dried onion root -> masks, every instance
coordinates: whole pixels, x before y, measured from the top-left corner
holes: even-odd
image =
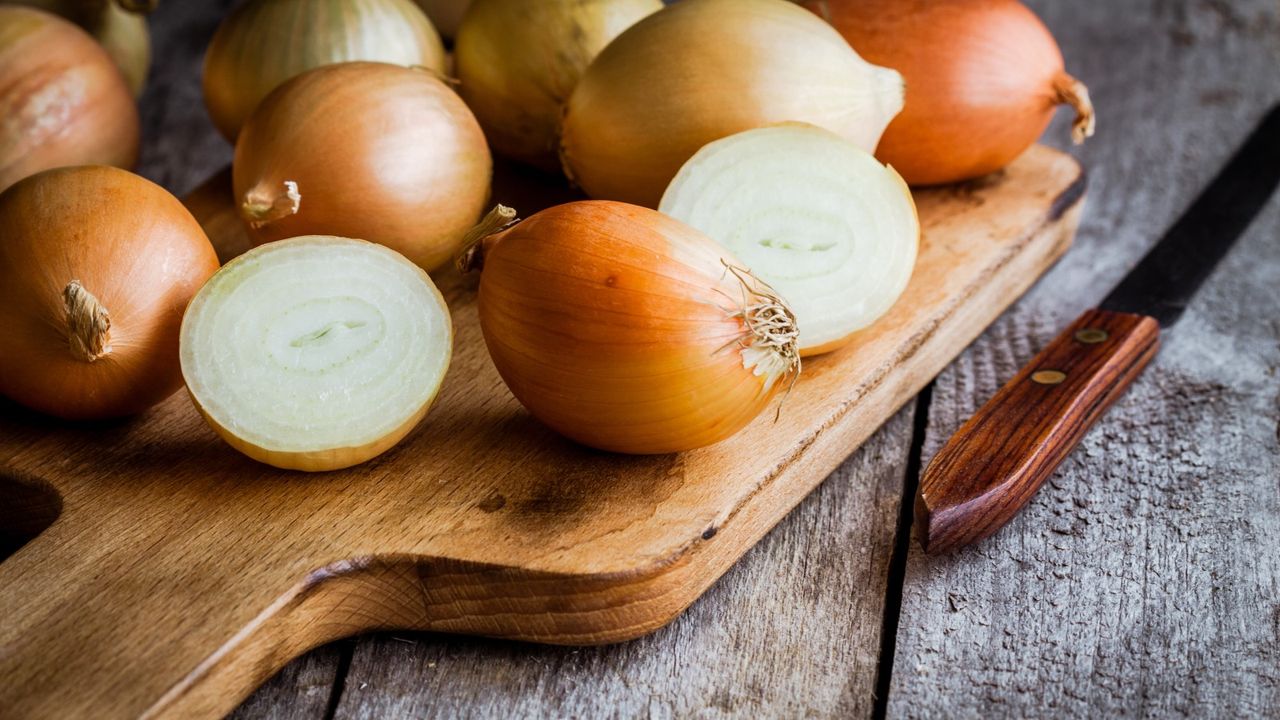
[[[660,210],[716,239],[781,294],[794,310],[800,330],[799,348],[802,355],[812,355],[838,348],[889,310],[906,287],[916,259],[920,225],[909,189],[895,171],[831,132],[798,122],[740,133],[707,145],[684,165],[662,199]]]

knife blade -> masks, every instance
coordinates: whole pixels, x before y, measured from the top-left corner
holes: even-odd
[[[1268,202],[1280,181],[1280,105],[1273,106],[1227,163],[1180,218],[1099,305],[1083,314],[1011,379],[952,436],[923,472],[915,502],[916,535],[925,553],[944,553],[990,536],[1011,519],[1077,445],[1086,432],[1124,392],[1157,354],[1161,329],[1174,326],[1200,286]]]

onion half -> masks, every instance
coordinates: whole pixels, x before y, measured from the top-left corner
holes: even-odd
[[[668,183],[685,161],[705,144],[737,132],[785,121],[808,122],[833,131],[869,152],[874,150],[886,125],[902,107],[903,85],[898,72],[866,63],[832,27],[786,0],[683,0],[641,20],[604,49],[580,79],[566,107],[561,143],[562,158],[567,174],[592,196],[656,207]]]
[[[777,392],[799,373],[794,318],[783,302],[712,240],[680,222],[649,209],[608,201],[581,201],[549,208],[503,231],[484,238],[464,256],[464,267],[482,268],[479,290],[479,316],[486,344],[497,369],[517,399],[538,419],[562,434],[585,445],[617,452],[646,454],[682,451],[713,444],[734,434],[762,412]],[[485,221],[491,228],[501,224],[495,211]]]
[[[182,321],[181,369],[195,405],[218,434],[248,457],[280,468],[316,471],[339,469],[363,462],[393,447],[424,418],[446,374],[452,352],[452,325],[446,304],[427,274],[399,254],[371,243],[335,237],[306,236],[260,247],[226,264],[195,297]]]
[[[1042,135],[1058,105],[1068,104],[1077,112],[1071,133],[1078,144],[1095,131],[1094,111],[1085,85],[1065,72],[1063,56],[1053,36],[1033,12],[1017,0],[809,0],[803,4],[833,24],[868,60],[896,69],[903,74],[908,88],[905,109],[887,128],[876,155],[896,168],[911,185],[931,185],[965,180],[994,172],[1010,163]]]
[[[237,142],[233,164],[233,184],[240,212],[257,244],[311,233],[361,238],[391,247],[430,272],[451,260],[487,202],[493,164],[481,129],[457,94],[430,72],[380,63],[342,63],[307,72],[275,90],[250,118]]]
[[[865,152],[824,129],[802,124],[787,124],[740,133],[707,145],[684,165],[664,195],[659,209],[716,239],[787,300],[797,319],[800,355],[809,356],[836,349],[888,311],[907,286],[916,260],[920,227],[912,195],[900,176]]]
[[[68,419],[98,419],[137,414],[169,396],[181,386],[178,358],[178,329],[188,301],[219,266],[215,252],[203,230],[179,200],[155,184],[123,170],[106,167],[75,167],[49,170],[20,181],[0,196],[0,338],[0,393],[37,411]]]
[[[264,97],[285,81],[308,70],[330,64],[354,61],[375,61],[407,66],[420,66],[442,75],[446,70],[446,58],[440,37],[423,12],[410,0],[249,0],[227,17],[217,31],[207,51],[204,68],[204,95],[213,123],[224,136],[233,142],[247,118]]]
[[[455,61],[460,93],[479,120],[495,152],[551,171],[558,170],[559,129],[563,106],[587,65],[613,38],[639,20],[663,7],[659,0],[475,0],[460,27],[455,47]]]
[[[52,14],[28,8],[0,6],[0,190],[27,176],[49,168],[86,164],[99,164],[132,167],[138,157],[139,117],[133,98],[122,75],[106,52],[85,31]]]

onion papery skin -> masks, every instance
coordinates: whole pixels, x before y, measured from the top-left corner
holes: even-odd
[[[641,19],[663,8],[661,0],[474,0],[458,33],[454,52],[459,91],[484,128],[494,152],[551,171],[559,171],[559,128],[565,102],[588,64],[613,38]]]
[[[177,344],[181,318],[189,300],[218,267],[215,251],[201,228],[181,202],[160,187],[127,171],[99,166],[52,169],[21,181],[0,195],[0,295],[0,394],[38,411],[74,421],[135,415],[169,396],[181,386]],[[109,337],[104,354],[90,361],[75,354],[64,293],[75,280],[109,313]]]
[[[668,183],[686,160],[705,144],[737,132],[785,121],[803,121],[831,130],[866,150],[873,151],[887,123],[901,108],[904,89],[898,73],[866,63],[829,25],[786,0],[682,0],[635,24],[602,51],[581,78],[567,104],[562,130],[561,157],[567,174],[591,196],[656,207]]]
[[[950,183],[982,176],[1005,167],[1041,137],[1059,104],[1074,104],[1078,117],[1072,133],[1078,143],[1093,132],[1093,112],[1085,87],[1065,72],[1062,53],[1050,32],[1032,11],[1016,0],[813,0],[802,3],[827,20],[869,61],[897,69],[905,78],[907,90],[905,108],[887,128],[876,155],[895,168],[911,185],[922,186]]]
[[[97,164],[131,168],[137,160],[140,121],[134,100],[121,74],[109,56],[88,34],[69,22],[52,14],[29,8],[0,6],[0,191],[23,178],[46,169],[70,165]]]
[[[324,234],[359,238],[389,246],[430,272],[450,260],[487,203],[493,164],[481,128],[457,94],[431,72],[379,63],[347,63],[320,68],[301,75],[275,90],[252,116],[237,142],[233,166],[233,189],[251,235],[257,244],[301,235]],[[292,188],[296,188],[296,201],[288,200]]]
[[[899,175],[870,155],[827,130],[800,123],[789,123],[747,131],[708,144],[686,163],[667,190],[659,210],[698,229],[723,245],[787,300],[798,321],[800,355],[811,356],[838,349],[886,313],[901,296],[910,279],[918,251],[920,226],[912,193]]]
[[[250,0],[236,9],[220,26],[207,51],[204,67],[204,95],[212,120],[219,131],[232,142],[253,110],[272,90],[291,78],[313,68],[341,62],[368,61],[423,67],[443,76],[446,71],[446,58],[440,37],[426,16],[411,0]]]
[[[452,325],[447,305],[428,275],[395,251],[364,241],[324,236],[303,236],[254,249],[224,266],[194,298],[182,323],[181,350],[182,371],[193,402],[211,427],[229,444],[251,458],[279,468],[317,472],[340,469],[366,461],[393,447],[417,426],[432,405],[448,369],[452,351]]]
[[[150,64],[150,37],[144,10],[128,10],[122,0],[5,0],[13,3],[37,8],[60,15],[84,29],[100,43],[119,67],[135,97],[140,96],[145,86]],[[127,5],[145,7],[149,4],[140,0]]]
[[[466,12],[471,4],[472,0],[416,0],[418,6],[422,8],[439,32],[445,37],[452,38],[456,35]]]
[[[706,236],[653,210],[610,201],[582,201],[549,208],[484,241],[478,308],[482,330],[495,366],[517,399],[539,420],[570,439],[598,449],[635,454],[671,453],[706,446],[730,437],[758,415],[798,369],[798,359],[766,349],[759,357],[743,346],[754,342],[740,315],[745,299],[743,285],[726,267],[736,261]]]

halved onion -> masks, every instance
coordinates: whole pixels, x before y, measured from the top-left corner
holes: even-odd
[[[838,348],[889,310],[905,289],[915,264],[920,228],[912,195],[899,175],[856,146],[823,129],[799,122],[742,132],[707,145],[683,166],[663,196],[659,209],[716,239],[787,300],[798,320],[800,355],[812,355]]]
[[[281,468],[315,471],[343,468],[368,460],[395,445],[424,418],[446,374],[452,352],[452,325],[446,303],[426,273],[398,253],[373,243],[329,236],[305,236],[261,246],[228,263],[196,294],[182,322],[180,350],[182,372],[195,404],[214,430],[236,449],[257,460]]]

